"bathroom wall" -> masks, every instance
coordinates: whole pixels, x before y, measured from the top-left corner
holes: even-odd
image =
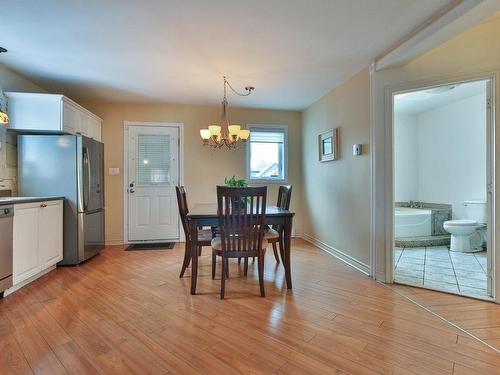
[[[5,126],[0,126],[0,190],[11,190],[14,195],[17,193],[17,148],[16,135],[14,132],[7,130]],[[0,63],[0,87],[5,91],[45,92],[45,90]]]
[[[431,111],[420,114],[417,119],[418,137],[418,161],[419,167],[417,200],[427,202],[452,204],[453,218],[466,218],[465,208],[462,203],[466,200],[486,200],[486,98],[485,93],[461,100]]]
[[[417,116],[409,114],[395,114],[394,147],[395,162],[394,166],[395,202],[401,202],[416,201],[418,194],[418,155],[417,132]]]
[[[395,201],[417,201],[452,204],[453,219],[467,218],[463,204],[464,200],[486,200],[486,97],[484,93],[450,103],[432,110],[412,115],[398,113],[395,117],[394,145],[395,159]]]

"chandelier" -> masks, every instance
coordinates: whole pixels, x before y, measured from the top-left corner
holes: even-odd
[[[9,124],[9,117],[7,113],[7,99],[3,93],[3,92],[0,86],[0,124],[5,125]]]
[[[246,93],[241,93],[235,90],[227,80],[224,75],[224,94],[222,104],[222,111],[220,123],[210,125],[206,128],[199,131],[204,145],[217,149],[225,146],[230,149],[233,149],[239,146],[242,142],[246,142],[250,135],[250,131],[247,129],[242,129],[240,125],[230,124],[227,110],[228,104],[226,93],[228,87],[238,96],[249,96],[254,89],[254,87],[249,86],[245,87]]]

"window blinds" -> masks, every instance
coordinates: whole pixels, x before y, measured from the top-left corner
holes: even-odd
[[[142,185],[157,185],[169,183],[171,151],[170,148],[170,135],[138,135],[137,142],[136,174],[137,184]]]

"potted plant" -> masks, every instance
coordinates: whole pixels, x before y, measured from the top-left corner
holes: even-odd
[[[248,182],[244,179],[237,179],[234,175],[230,178],[226,177],[224,181],[225,186],[232,187],[246,187],[248,186]],[[239,201],[234,201],[233,204],[233,208],[236,210],[246,210],[247,198],[243,198]]]

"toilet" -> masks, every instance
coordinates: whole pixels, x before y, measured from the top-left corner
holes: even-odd
[[[451,234],[451,239],[450,250],[458,252],[477,252],[483,250],[483,245],[486,241],[486,226],[487,228],[486,201],[465,201],[464,203],[467,219],[451,220],[444,222],[443,227],[447,232]]]

